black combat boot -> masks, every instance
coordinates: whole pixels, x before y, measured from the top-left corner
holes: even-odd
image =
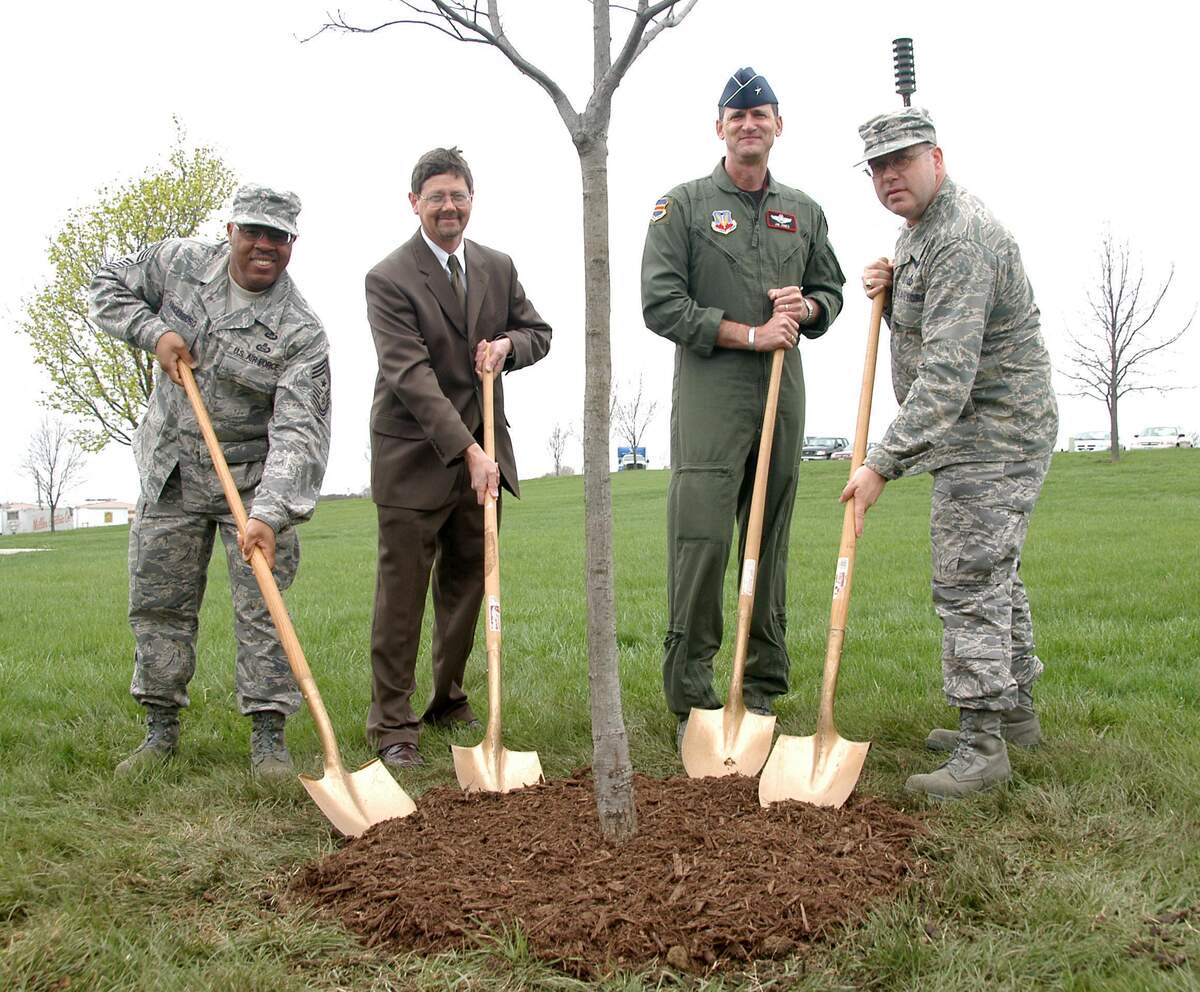
[[[294,767],[284,741],[284,728],[286,717],[281,713],[274,711],[263,711],[251,714],[252,726],[250,763],[252,774],[263,779],[283,779],[294,775]]]
[[[116,766],[115,775],[126,776],[142,768],[159,767],[176,753],[180,732],[178,708],[147,705],[147,732],[145,738],[138,748]]]

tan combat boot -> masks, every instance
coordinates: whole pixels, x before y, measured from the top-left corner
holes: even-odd
[[[1035,710],[1030,687],[1018,687],[1017,705],[1012,709],[1001,712],[1002,724],[1002,734],[1006,743],[1027,748],[1034,747],[1041,743],[1042,737],[1039,718]],[[931,750],[949,752],[955,749],[958,733],[949,729],[935,729],[930,732],[925,741],[925,747]]]
[[[147,705],[147,732],[144,740],[133,752],[116,766],[115,775],[124,777],[140,770],[161,766],[176,753],[180,732],[178,708]]]
[[[1003,725],[1001,714],[995,711],[961,709],[960,714],[960,729],[955,749],[947,762],[931,773],[910,776],[905,784],[906,791],[921,793],[936,799],[959,798],[994,787],[1011,779],[1011,769],[1002,732]]]
[[[291,777],[296,772],[285,744],[284,735],[285,715],[275,711],[252,712],[251,754],[250,758],[252,774],[261,779],[279,780]]]

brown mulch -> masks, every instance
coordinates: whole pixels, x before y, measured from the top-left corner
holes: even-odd
[[[699,779],[634,777],[639,831],[628,844],[611,848],[599,836],[591,776],[586,772],[500,797],[439,787],[421,794],[414,815],[384,823],[302,871],[293,885],[296,894],[336,916],[371,945],[428,953],[478,946],[481,934],[519,926],[533,955],[584,977],[616,967],[638,969],[665,961],[677,969],[706,970],[798,953],[860,917],[872,904],[889,898],[920,869],[911,845],[920,821],[876,799],[855,794],[840,811],[787,802],[764,810],[758,804],[756,778]]]

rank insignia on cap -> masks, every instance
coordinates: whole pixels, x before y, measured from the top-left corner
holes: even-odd
[[[670,201],[669,197],[663,196],[656,200],[650,219],[650,223],[655,223],[667,217]]]
[[[779,211],[768,211],[766,215],[767,226],[772,229],[791,233],[795,233],[798,229],[796,215]]]
[[[725,209],[721,210],[713,210],[712,217],[711,228],[716,232],[723,235],[727,235],[733,232],[737,226],[737,222],[733,219],[731,210]]]

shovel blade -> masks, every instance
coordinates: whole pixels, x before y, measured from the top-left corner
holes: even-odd
[[[390,775],[380,760],[375,759],[354,772],[326,767],[326,774],[320,779],[304,775],[298,777],[311,797],[338,832],[348,837],[358,837],[372,826],[385,820],[404,817],[415,811],[415,803]]]
[[[760,804],[765,807],[778,801],[795,800],[815,805],[838,808],[845,803],[858,781],[870,744],[845,740],[835,733],[802,737],[780,735],[760,778],[759,794]]]
[[[452,746],[453,758],[457,780],[464,791],[481,791],[497,793],[506,793],[538,783],[545,780],[537,752],[519,752],[507,750],[501,746],[487,748],[486,741],[473,747]]]
[[[682,763],[689,777],[694,778],[740,775],[752,777],[763,767],[771,748],[776,717],[761,715],[742,710],[736,712],[727,707],[716,709],[691,709],[681,748]]]

